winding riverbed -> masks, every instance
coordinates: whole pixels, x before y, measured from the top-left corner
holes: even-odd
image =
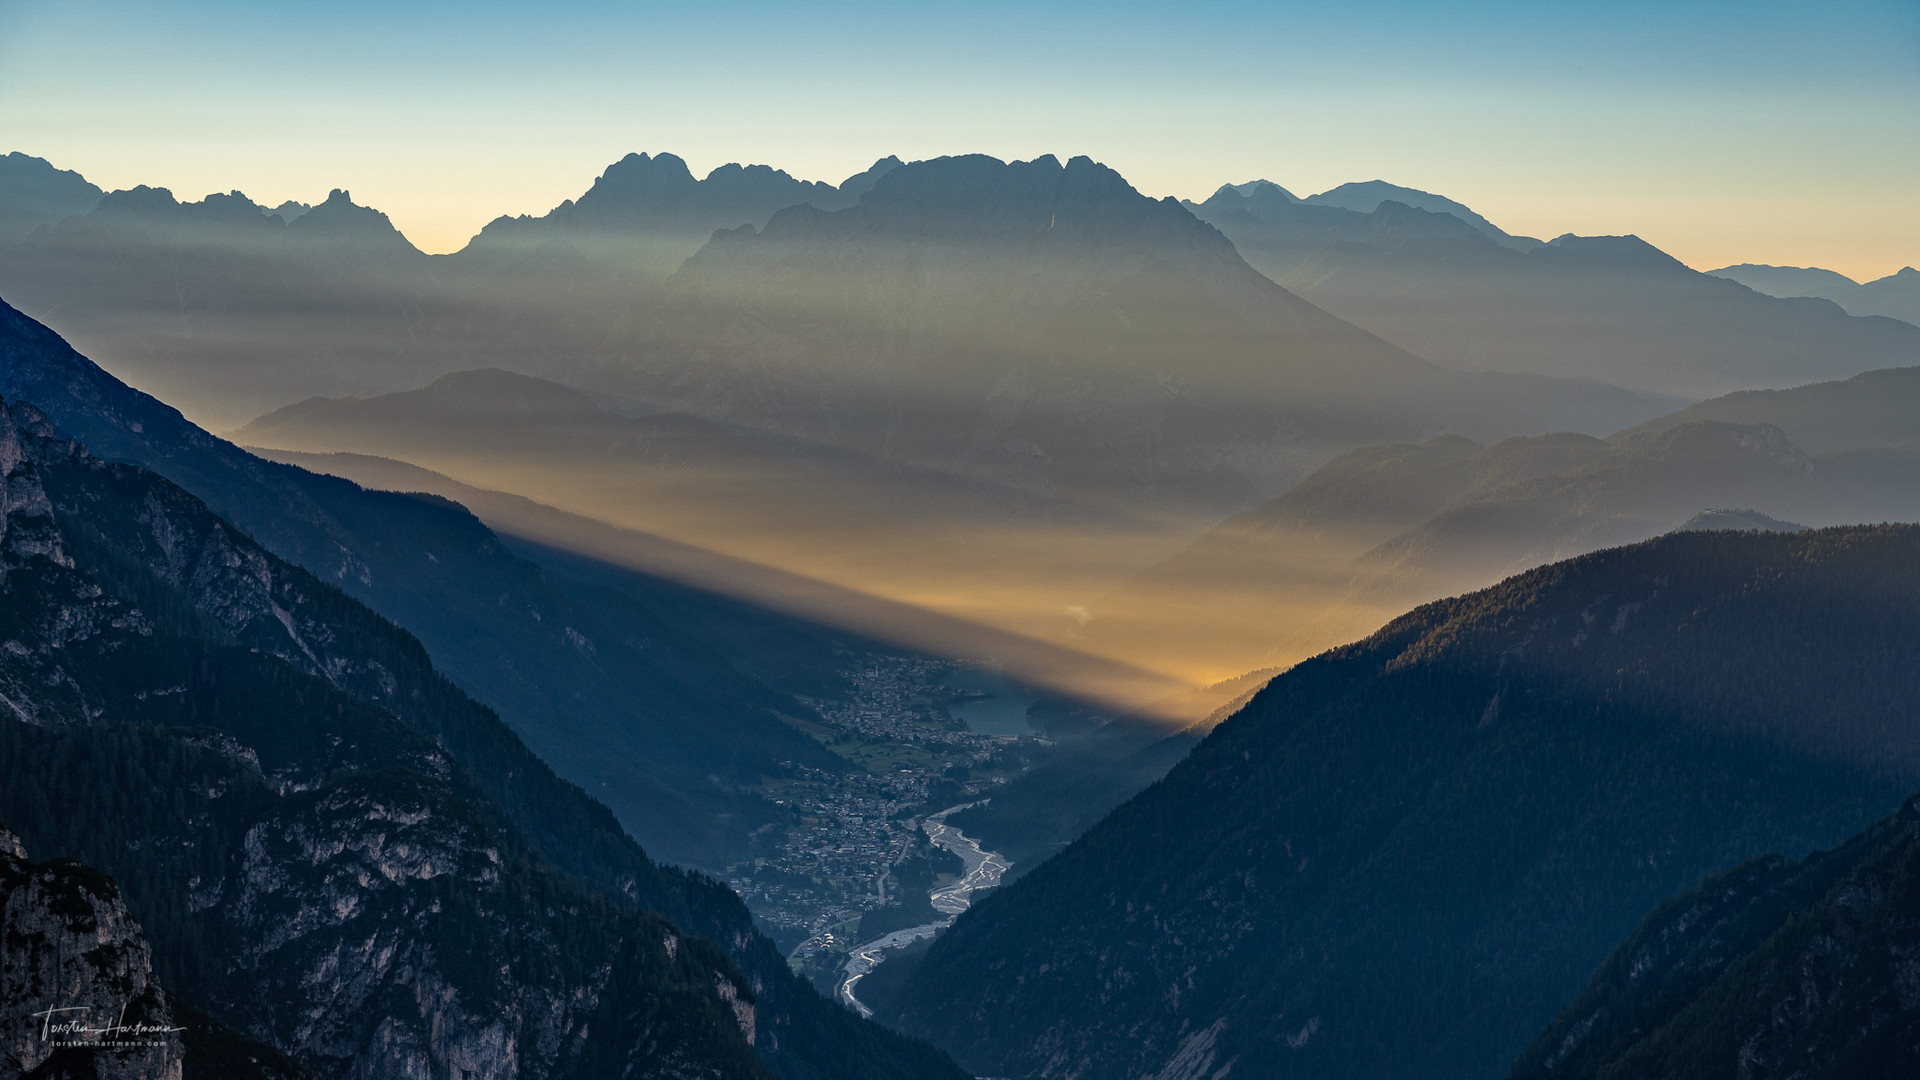
[[[940,921],[900,930],[856,947],[845,964],[837,995],[841,1002],[868,1018],[873,1011],[859,1001],[854,992],[856,984],[883,961],[888,950],[901,948],[917,940],[934,936],[971,906],[973,893],[997,886],[1011,865],[1001,854],[981,849],[978,842],[946,823],[947,816],[975,805],[967,802],[928,816],[921,825],[931,843],[961,857],[965,871],[953,882],[929,891],[930,905],[946,918]]]

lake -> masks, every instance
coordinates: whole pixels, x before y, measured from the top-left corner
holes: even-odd
[[[1027,719],[1028,708],[1038,699],[1034,693],[1003,678],[999,664],[981,664],[953,670],[939,680],[952,689],[982,692],[993,696],[949,705],[947,710],[978,734],[1001,736],[1032,735],[1033,729]]]

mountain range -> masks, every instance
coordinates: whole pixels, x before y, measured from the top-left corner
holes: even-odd
[[[484,227],[460,254],[468,258],[497,264],[515,259],[538,258],[541,249],[564,243],[621,278],[666,278],[716,231],[765,222],[778,210],[805,203],[830,211],[854,204],[884,174],[902,163],[890,156],[837,185],[798,180],[766,165],[727,164],[696,180],[683,160],[672,154],[633,154],[612,164],[578,200],[567,200],[543,216],[499,217]]]
[[[1815,297],[1831,300],[1852,314],[1885,316],[1920,324],[1920,271],[1908,266],[1886,277],[1862,283],[1830,270],[1757,264],[1739,264],[1708,272],[1713,275],[1737,281],[1758,292],[1779,297]]]
[[[54,225],[67,218],[82,215],[96,207],[105,193],[76,172],[56,168],[50,162],[15,151],[0,159],[0,220],[0,244],[10,244],[26,239],[38,229]]]
[[[1910,420],[1920,403],[1920,368],[1898,368],[1788,390],[1744,392],[1710,400],[1603,439],[1567,434],[1510,439],[1487,446],[1456,438],[1364,448],[1335,460],[1280,497],[1218,525],[1184,550],[1087,605],[1088,621],[1078,634],[1079,647],[1213,656],[1220,674],[1300,659],[1331,641],[1356,638],[1417,603],[1488,584],[1536,565],[1682,528],[1708,508],[1749,508],[1761,516],[1814,525],[1920,520],[1920,452]],[[1208,630],[1168,633],[1161,621],[1183,608],[1209,614]]]
[[[1366,185],[1368,198],[1296,202],[1272,184],[1246,193],[1229,186],[1189,209],[1222,231],[1256,269],[1313,303],[1435,362],[1469,370],[1521,371],[1598,380],[1637,390],[1696,398],[1745,389],[1783,387],[1917,361],[1920,355],[1920,327],[1820,303],[1813,298],[1778,298],[1715,275],[1697,273],[1639,238],[1562,236],[1544,244],[1507,236],[1476,215],[1419,193]]]
[[[1050,641],[1071,629],[1062,612],[1111,588],[1226,515],[1282,491],[1324,458],[1364,441],[1456,431],[1487,438],[1573,426],[1598,431],[1660,414],[1664,400],[1540,376],[1449,373],[1311,307],[1253,271],[1218,233],[1170,201],[1150,199],[1092,160],[1015,162],[972,156],[902,165],[881,175],[856,204],[833,212],[803,205],[779,211],[764,228],[719,233],[670,278],[657,305],[634,301],[601,357],[510,367],[587,391],[605,417],[562,430],[517,412],[513,437],[475,420],[483,410],[450,398],[454,385],[480,386],[470,375],[422,392],[297,404],[243,428],[244,440],[283,451],[376,453],[414,461],[476,487],[494,488],[787,571]],[[675,464],[668,443],[700,431],[709,470]],[[1107,657],[1182,679],[1141,654]]]

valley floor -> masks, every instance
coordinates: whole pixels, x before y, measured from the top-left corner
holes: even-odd
[[[795,969],[831,993],[843,979],[845,963],[857,947],[893,933],[943,923],[953,914],[931,899],[971,881],[980,857],[953,856],[942,839],[941,810],[969,804],[1025,770],[1046,742],[1034,736],[974,732],[957,714],[1007,712],[988,691],[954,690],[951,683],[970,683],[975,665],[904,656],[868,656],[844,673],[854,692],[847,701],[812,701],[822,724],[805,724],[812,736],[855,768],[838,774],[793,763],[786,777],[768,782],[768,794],[789,816],[761,828],[750,858],[729,867],[726,878],[789,957]]]

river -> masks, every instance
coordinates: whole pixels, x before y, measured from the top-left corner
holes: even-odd
[[[947,816],[975,805],[967,802],[928,816],[921,824],[931,843],[961,857],[965,871],[952,882],[929,891],[930,905],[945,918],[940,921],[900,930],[856,947],[843,967],[844,973],[836,994],[841,1002],[868,1018],[873,1011],[858,1000],[854,991],[858,982],[884,961],[886,952],[938,934],[971,906],[973,893],[998,886],[1011,864],[1000,854],[982,849],[977,842],[946,822]]]

